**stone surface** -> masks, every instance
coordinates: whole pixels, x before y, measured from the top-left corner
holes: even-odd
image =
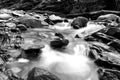
[[[79,29],[83,27],[86,27],[87,25],[88,19],[84,17],[78,17],[76,18],[75,18],[71,24],[71,26],[75,29]]]
[[[29,72],[27,80],[60,80],[60,79],[51,73],[43,69],[35,67],[36,68],[34,68]]]
[[[25,25],[28,27],[26,28],[43,28],[43,25],[42,25],[40,20],[33,19],[31,18],[32,19],[26,18],[22,18],[24,17],[20,18],[20,22]]]

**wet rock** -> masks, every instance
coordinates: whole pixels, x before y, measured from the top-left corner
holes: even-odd
[[[19,33],[20,32],[19,29],[15,28],[11,28],[10,31],[14,33]]]
[[[118,15],[114,14],[105,14],[107,15],[102,15],[97,18],[98,21],[104,21],[109,23],[109,25],[114,26],[118,26],[118,23],[120,23],[120,17]]]
[[[3,59],[1,57],[0,60],[0,65],[4,63]]]
[[[112,62],[107,60],[97,59],[95,62],[96,65],[100,67],[113,70],[117,70],[120,71],[119,66],[120,68],[120,65],[112,63]]]
[[[21,23],[25,25],[29,28],[43,28],[43,26],[40,20],[28,18],[20,18],[20,23]]]
[[[8,54],[12,57],[17,58],[21,53],[21,51],[19,50],[8,50]]]
[[[69,44],[69,40],[65,39],[59,40],[61,39],[56,39],[50,42],[50,46],[55,49],[60,49],[65,47]]]
[[[105,69],[99,72],[99,80],[119,80],[120,79],[119,74],[120,76],[120,72],[119,71],[109,70]]]
[[[60,33],[55,33],[55,37],[56,36],[63,39],[65,37]]]
[[[8,76],[3,73],[0,73],[0,80],[8,80]]]
[[[18,29],[22,32],[27,30],[27,27],[26,26],[22,24],[19,24],[15,27],[20,28]]]
[[[54,15],[50,15],[49,18],[52,20],[61,20],[62,18],[58,16]]]
[[[29,72],[27,80],[60,80],[60,79],[51,73],[46,70],[39,68],[36,67],[34,68]]]
[[[15,28],[16,26],[16,24],[14,23],[8,22],[10,23],[6,23],[6,26],[10,28]]]
[[[113,27],[114,28],[109,28],[106,33],[108,35],[113,36],[116,32],[117,34],[117,28]]]
[[[2,14],[0,14],[0,19],[6,20],[12,17],[11,16],[11,15],[4,13]]]
[[[34,59],[38,57],[39,57],[39,56],[41,53],[42,52],[40,48],[30,48],[26,50],[23,50],[23,52],[22,56],[28,59]]]
[[[0,27],[4,27],[6,26],[2,23],[0,23]]]
[[[87,18],[83,17],[76,17],[78,18],[74,19],[72,23],[71,22],[71,26],[75,29],[78,29],[84,27],[86,27],[88,20]]]

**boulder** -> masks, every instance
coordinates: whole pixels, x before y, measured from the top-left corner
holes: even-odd
[[[40,20],[35,19],[31,18],[27,18],[21,17],[20,19],[20,23],[21,23],[25,25],[29,28],[43,28],[43,26]]]
[[[83,17],[78,17],[76,18],[75,18],[71,24],[71,25],[74,29],[78,29],[84,27],[86,27],[88,20],[87,18]]]
[[[50,42],[50,46],[55,49],[60,49],[65,47],[69,44],[69,40],[65,39],[59,40],[61,39],[56,39]]]
[[[120,23],[120,17],[118,15],[114,14],[104,14],[106,15],[102,15],[97,18],[98,21],[102,21],[113,22]]]
[[[60,79],[51,73],[46,70],[39,68],[36,67],[32,69],[28,74],[28,76],[27,80],[60,80]]]

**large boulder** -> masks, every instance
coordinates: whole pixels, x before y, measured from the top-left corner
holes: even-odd
[[[34,19],[33,18],[21,17],[19,21],[21,21],[19,22],[25,25],[29,28],[43,28],[43,26],[40,20]]]
[[[32,69],[28,74],[28,76],[27,80],[60,80],[60,79],[51,73],[46,70],[39,68],[36,67]]]
[[[78,17],[76,18],[75,18],[71,24],[71,25],[74,29],[78,29],[84,27],[88,26],[87,25],[88,19],[84,17]]]

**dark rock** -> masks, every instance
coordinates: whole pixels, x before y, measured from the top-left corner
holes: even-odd
[[[95,62],[96,65],[100,67],[113,70],[120,70],[120,69],[119,69],[120,65],[118,65],[106,60],[106,61],[101,59],[97,59]]]
[[[114,42],[110,43],[109,46],[110,46],[116,50],[116,51],[120,52],[120,43]]]
[[[117,32],[117,28],[113,27],[114,28],[109,28],[106,33],[108,35],[112,36]]]
[[[88,55],[88,57],[92,59],[93,60],[95,60],[96,59],[95,52],[94,52],[91,50]]]
[[[26,50],[23,50],[24,53],[22,53],[26,56],[22,56],[28,58],[29,59],[33,59],[39,57],[40,53],[42,52],[40,48],[30,48]]]
[[[44,20],[46,22],[51,25],[54,25],[54,22],[48,18]]]
[[[28,74],[28,76],[27,80],[60,80],[60,79],[51,73],[46,70],[39,68],[36,67],[32,69]]]
[[[27,27],[26,26],[22,24],[19,24],[15,27],[20,28],[18,29],[22,32],[27,30]]]
[[[61,40],[60,39],[56,39],[50,42],[50,46],[55,49],[60,49],[65,47],[69,44],[69,40],[65,39]]]
[[[74,19],[72,23],[71,22],[71,26],[75,29],[78,29],[84,27],[86,27],[88,20],[87,18],[83,17],[76,17],[78,18]]]
[[[10,32],[16,33],[20,32],[19,29],[15,28],[9,30],[12,31]]]
[[[120,79],[119,74],[120,76],[120,72],[119,71],[109,70],[104,70],[104,72],[102,72],[102,75],[99,75],[99,80],[119,80]]]
[[[55,33],[55,37],[56,36],[60,38],[64,39],[64,36],[60,33]]]

